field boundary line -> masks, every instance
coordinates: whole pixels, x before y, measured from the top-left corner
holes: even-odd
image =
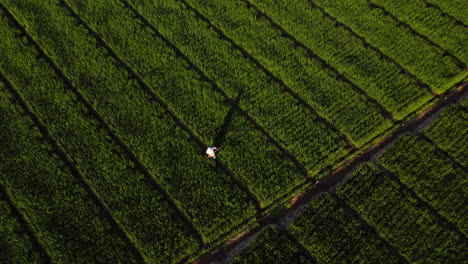
[[[25,218],[18,208],[15,205],[7,191],[7,188],[0,183],[0,200],[5,201],[8,205],[10,209],[12,214],[16,221],[21,227],[21,229],[25,232],[27,236],[30,240],[32,244],[34,249],[39,253],[40,257],[44,260],[46,264],[51,264],[52,262],[51,257],[39,241],[31,225]]]
[[[269,141],[274,145],[287,157],[294,162],[297,167],[301,169],[306,178],[310,175],[304,165],[290,152],[285,148],[271,135],[252,117],[244,110],[239,106],[233,104],[234,100],[227,95],[216,83],[212,80],[198,67],[174,44],[168,39],[152,24],[133,6],[129,2],[125,0],[120,0],[129,10],[135,14],[136,18],[143,22],[143,24],[153,31],[159,39],[161,39],[167,46],[173,50],[177,54],[174,56],[178,56],[185,60],[189,65],[190,68],[198,74],[201,79],[209,84],[219,93],[225,98],[227,99],[228,103],[234,106],[238,110],[241,115],[249,121],[263,134],[267,137]]]
[[[448,91],[441,96],[437,102],[430,106],[424,111],[406,122],[401,126],[378,142],[365,149],[356,156],[348,160],[342,165],[325,176],[317,183],[311,183],[303,188],[302,192],[294,196],[290,201],[290,206],[286,208],[277,207],[278,212],[274,215],[267,215],[257,220],[257,226],[264,227],[270,225],[283,225],[282,222],[300,211],[303,206],[322,193],[331,193],[348,175],[354,171],[356,167],[364,162],[371,161],[373,156],[389,146],[402,134],[406,132],[413,132],[425,121],[429,119],[440,110],[450,105],[458,103],[455,101],[468,93],[468,81],[459,85],[456,89]],[[219,261],[225,258],[227,253],[241,243],[258,233],[259,228],[255,228],[231,241],[223,247],[219,247],[212,253],[203,254],[198,260],[198,264],[211,263],[212,260]]]
[[[456,18],[448,13],[442,10],[440,7],[433,3],[431,3],[426,0],[422,0],[426,5],[427,8],[432,8],[436,9],[441,12],[441,15],[449,18],[456,22],[456,24],[462,26],[466,28],[468,28],[468,25],[461,21]]]
[[[151,184],[164,198],[163,200],[169,203],[170,207],[180,216],[184,223],[188,225],[192,231],[196,239],[200,242],[200,246],[204,246],[201,236],[188,218],[176,204],[165,190],[152,176],[147,169],[132,152],[111,129],[110,127],[94,108],[92,105],[78,89],[74,87],[71,81],[67,78],[65,74],[45,52],[29,33],[21,26],[17,19],[13,20],[15,24],[34,46],[40,55],[56,73],[60,79],[64,82],[65,88],[67,88],[77,96],[77,101],[83,104],[91,116],[98,121],[101,128],[103,128],[110,137],[135,164],[137,169],[145,175],[145,182]],[[0,2],[0,8],[3,6]]]
[[[294,46],[302,48],[306,52],[309,57],[314,59],[320,63],[323,68],[327,69],[336,74],[338,80],[342,81],[350,85],[353,91],[362,96],[369,102],[378,109],[380,113],[383,117],[392,121],[393,124],[397,122],[394,118],[391,112],[390,112],[384,107],[374,98],[369,95],[360,87],[327,62],[327,61],[314,52],[314,51],[307,46],[301,42],[294,36],[284,29],[282,26],[277,23],[264,12],[262,11],[256,6],[247,0],[239,0],[244,3],[245,3],[247,7],[252,9],[256,11],[258,18],[262,17],[269,22],[272,28],[274,28],[280,31],[282,37],[291,40],[294,44]]]
[[[338,202],[339,206],[343,208],[347,214],[359,222],[363,229],[370,233],[380,241],[384,246],[388,250],[393,254],[399,259],[399,263],[403,263],[407,264],[411,263],[404,256],[400,254],[399,250],[395,247],[386,239],[382,237],[380,233],[376,230],[374,226],[369,223],[353,208],[349,205],[340,197],[337,194],[333,193],[330,195]]]
[[[435,148],[438,153],[446,159],[455,167],[463,171],[464,173],[468,173],[468,169],[463,165],[456,160],[455,159],[455,158],[444,150],[439,147],[435,142],[423,133],[419,132],[414,133],[421,139],[426,142],[430,144],[431,146]]]
[[[325,9],[317,4],[311,0],[306,0],[312,8],[317,8],[320,12],[338,25],[342,27],[351,34],[362,41],[362,43],[365,48],[369,48],[375,52],[379,55],[381,59],[385,59],[399,68],[401,74],[405,74],[414,79],[416,84],[422,89],[424,89],[428,92],[434,97],[437,97],[439,94],[434,91],[428,84],[423,81],[418,77],[405,68],[400,64],[393,58],[384,53],[378,48],[369,43],[365,38],[357,33],[350,27],[342,22],[337,18],[328,13]]]
[[[434,42],[425,35],[421,33],[420,33],[412,27],[407,23],[401,20],[395,15],[394,15],[388,11],[383,7],[375,3],[371,0],[367,0],[368,4],[368,6],[372,9],[377,9],[381,10],[384,14],[385,15],[393,19],[394,20],[399,24],[396,25],[401,25],[409,29],[413,36],[414,35],[415,35],[419,37],[431,45],[439,49],[443,52],[442,57],[446,56],[450,57],[456,61],[457,65],[460,69],[464,69],[467,65],[454,55]]]
[[[347,148],[352,152],[357,150],[356,146],[352,143],[350,139],[338,129],[327,119],[323,117],[309,104],[301,97],[289,87],[284,83],[284,81],[277,77],[257,60],[257,59],[250,54],[242,47],[238,44],[231,38],[226,35],[222,30],[217,27],[205,16],[199,11],[192,6],[185,0],[176,0],[179,2],[183,3],[187,8],[195,13],[195,17],[204,22],[212,29],[218,34],[218,38],[226,41],[230,43],[232,47],[240,52],[244,58],[248,59],[252,63],[263,72],[272,80],[277,83],[289,94],[295,99],[310,112],[315,116],[317,120],[325,125],[329,129],[337,135],[347,144]]]
[[[401,182],[401,181],[395,174],[391,172],[386,168],[378,162],[374,162],[374,163],[384,175],[388,177],[392,181],[396,182],[401,189],[405,191],[415,199],[417,200],[418,204],[423,205],[429,212],[433,213],[438,222],[446,226],[448,230],[452,231],[462,238],[466,243],[468,239],[464,233],[460,231],[457,225],[452,222],[442,215],[431,205],[427,202],[422,199],[414,190],[405,184]]]
[[[292,243],[296,245],[299,251],[300,252],[304,254],[313,264],[318,264],[317,260],[316,259],[303,244],[299,242],[295,236],[291,234],[287,228],[281,229],[283,228],[278,228],[278,231],[282,232],[287,236],[285,237],[289,238]]]
[[[77,20],[78,23],[87,30],[90,35],[97,40],[98,44],[107,51],[110,56],[123,68],[129,73],[129,79],[134,79],[145,92],[151,97],[150,101],[157,102],[174,121],[181,128],[189,134],[191,140],[194,140],[197,145],[202,149],[206,149],[208,146],[176,115],[169,107],[143,80],[126,62],[121,59],[116,52],[112,49],[108,43],[104,41],[100,35],[95,32],[64,0],[59,0],[60,4],[70,13],[70,16]],[[240,189],[246,193],[251,201],[256,207],[257,211],[261,210],[260,203],[252,192],[242,182],[236,175],[227,168],[225,164],[218,159],[214,160],[218,166],[230,177],[232,182],[237,185]]]
[[[78,167],[72,162],[72,160],[50,133],[45,125],[34,112],[22,95],[4,75],[3,72],[0,72],[0,80],[4,82],[5,86],[15,98],[16,101],[25,112],[25,114],[29,116],[44,138],[51,146],[53,150],[64,163],[64,165],[70,169],[70,173],[76,178],[79,184],[86,192],[88,196],[100,210],[99,210],[112,227],[126,243],[128,248],[137,259],[145,263],[144,257],[135,245],[131,241],[125,231],[113,217],[111,212],[105,203],[100,198],[93,189],[86,181]],[[0,2],[0,8],[4,7]]]

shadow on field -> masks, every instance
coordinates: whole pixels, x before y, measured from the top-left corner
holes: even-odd
[[[231,107],[224,119],[223,125],[222,125],[217,134],[215,137],[214,141],[213,146],[217,146],[219,147],[223,145],[225,138],[229,128],[229,125],[235,112],[239,108],[239,104],[241,97],[243,93],[243,89],[242,87],[233,103],[232,101],[231,103]]]

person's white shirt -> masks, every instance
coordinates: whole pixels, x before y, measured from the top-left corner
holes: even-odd
[[[210,159],[211,158],[216,159],[215,153],[216,153],[217,148],[215,147],[208,147],[206,151],[206,153]]]

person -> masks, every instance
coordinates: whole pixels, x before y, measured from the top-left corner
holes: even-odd
[[[206,156],[207,160],[209,158],[216,159],[216,154],[215,156],[216,152],[220,149],[219,148],[213,147],[208,147],[206,151],[207,157]]]

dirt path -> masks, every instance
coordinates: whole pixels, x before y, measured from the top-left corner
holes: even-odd
[[[278,208],[276,215],[267,215],[259,219],[257,222],[259,226],[249,231],[244,231],[226,242],[223,248],[204,255],[193,263],[202,264],[214,264],[227,263],[232,257],[238,253],[267,226],[276,226],[283,228],[293,221],[301,212],[305,207],[308,202],[318,195],[324,192],[333,192],[338,184],[350,174],[360,164],[367,161],[372,160],[384,149],[392,143],[402,134],[408,132],[418,132],[425,128],[431,122],[449,105],[459,103],[462,99],[468,97],[468,81],[459,86],[453,91],[445,95],[441,95],[441,99],[436,103],[412,119],[404,123],[395,131],[384,139],[368,148],[355,157],[351,159],[328,175],[324,177],[317,183],[313,183],[302,192],[294,197],[290,201],[290,207],[286,208]]]

